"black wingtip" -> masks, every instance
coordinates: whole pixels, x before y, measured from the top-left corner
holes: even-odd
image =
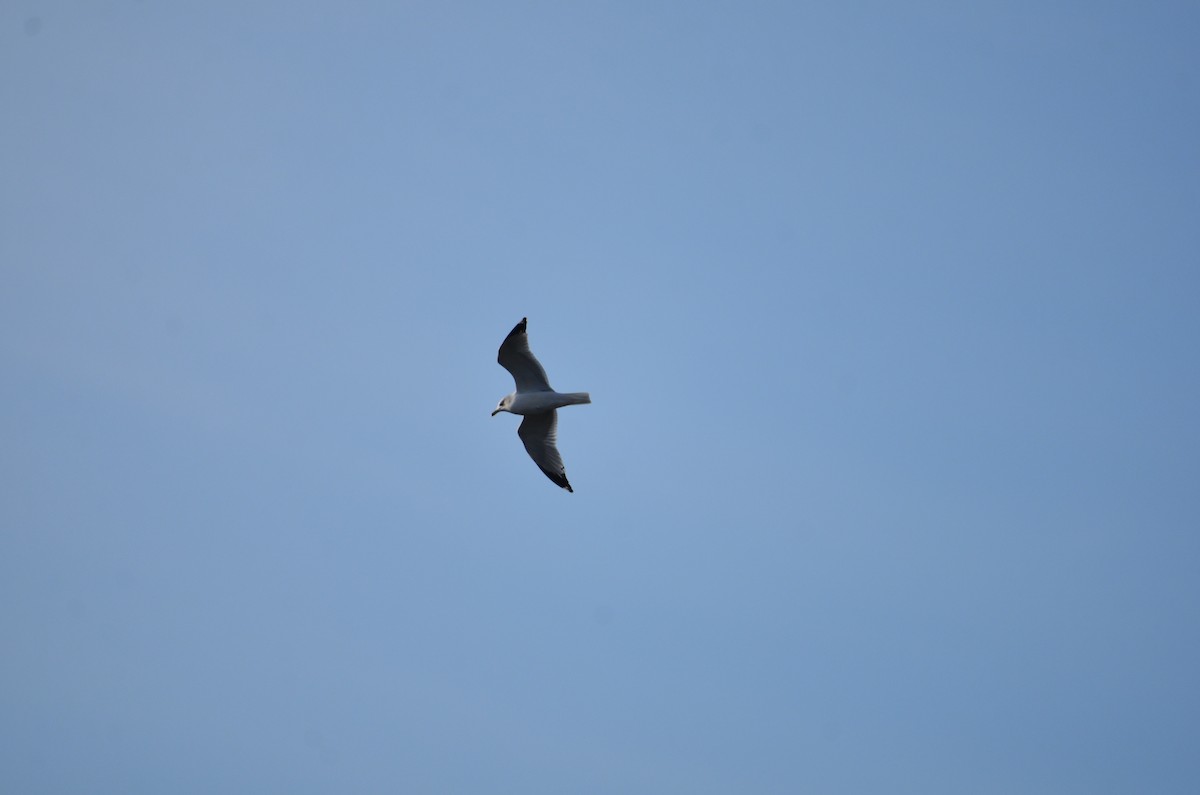
[[[526,334],[527,318],[523,318],[518,324],[516,324],[506,337],[504,341],[506,343],[515,336]]]
[[[571,493],[573,493],[573,489],[564,474],[560,474],[552,472],[540,467],[539,468],[552,482]]]

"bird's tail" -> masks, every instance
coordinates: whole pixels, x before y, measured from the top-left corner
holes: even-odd
[[[577,392],[573,393],[563,393],[562,396],[566,401],[563,405],[583,404],[587,404],[591,403],[590,393],[585,392]]]

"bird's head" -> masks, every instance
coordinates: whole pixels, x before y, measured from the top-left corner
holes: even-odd
[[[491,414],[491,417],[503,411],[510,411],[514,396],[513,394],[509,394],[500,400],[495,410]]]

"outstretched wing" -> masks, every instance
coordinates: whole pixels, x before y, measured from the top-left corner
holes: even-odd
[[[548,478],[557,485],[573,493],[573,489],[566,478],[564,465],[556,445],[557,411],[552,410],[544,413],[526,415],[518,429],[518,433],[529,455]]]
[[[514,378],[517,392],[552,391],[544,369],[530,350],[526,330],[527,318],[523,318],[507,336],[499,349],[498,363],[511,373]]]

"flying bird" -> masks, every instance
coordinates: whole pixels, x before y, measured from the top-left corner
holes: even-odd
[[[572,493],[573,489],[567,479],[563,462],[556,445],[557,409],[569,405],[591,403],[590,395],[586,392],[560,393],[552,390],[544,369],[530,350],[526,329],[528,318],[522,318],[503,341],[498,353],[498,363],[512,374],[517,389],[501,399],[491,416],[504,411],[524,416],[517,432],[532,460],[552,482]]]

